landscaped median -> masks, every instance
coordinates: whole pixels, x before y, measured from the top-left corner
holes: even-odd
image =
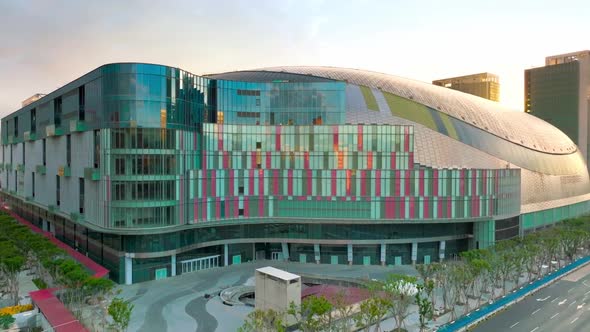
[[[437,331],[441,332],[464,331],[499,311],[504,309],[515,303],[519,302],[527,296],[552,283],[558,280],[564,276],[582,267],[590,262],[590,256],[585,256],[556,271],[545,276],[501,298],[495,302],[480,308],[480,309],[460,318],[455,321],[440,327]]]
[[[88,322],[102,321],[104,326],[107,322],[104,313],[108,304],[107,295],[114,285],[109,279],[104,278],[109,272],[105,269],[59,241],[48,232],[44,232],[27,221],[8,211],[8,213],[0,212],[0,277],[7,282],[7,289],[11,300],[16,306],[19,302],[18,294],[19,284],[18,276],[21,271],[27,270],[34,275],[37,280],[36,284],[45,286],[50,288],[30,292],[31,300],[43,315],[41,326],[44,330],[49,328],[59,331],[88,331],[81,322],[84,318]],[[23,306],[18,306],[3,310],[12,312]]]

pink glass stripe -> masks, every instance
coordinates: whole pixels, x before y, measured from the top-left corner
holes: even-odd
[[[408,168],[410,169],[414,169],[414,154],[413,152],[409,152],[408,157]]]
[[[254,173],[254,169],[250,169],[249,172],[248,191],[248,192],[244,194],[248,195],[253,195],[254,193]]]
[[[366,187],[366,178],[365,171],[363,170],[359,170],[360,174],[361,190],[361,197],[365,197],[367,196]]]
[[[218,130],[218,150],[221,151],[223,150],[223,125],[219,125],[217,126]]]
[[[488,195],[487,188],[487,170],[482,170],[482,188],[481,192],[483,196]]]
[[[358,137],[358,143],[357,147],[358,151],[363,151],[363,127],[362,125],[358,125],[358,131],[357,129]]]
[[[414,196],[410,196],[409,199],[410,208],[409,215],[411,219],[414,219],[415,217],[415,208],[414,210],[415,204],[415,200]]]
[[[310,167],[309,156],[309,152],[307,151],[305,152],[304,153],[304,169],[309,169]]]
[[[339,137],[339,133],[338,126],[334,126],[332,127],[333,131],[333,142],[335,151],[338,151],[339,140],[338,135]]]
[[[237,197],[233,199],[233,214],[234,218],[238,218],[239,216],[239,200]]]
[[[214,169],[215,170],[211,170],[211,195],[212,197],[216,197],[217,196],[216,189],[217,180],[216,175],[216,170]]]
[[[404,152],[409,152],[409,129],[408,127],[404,127]]]
[[[395,169],[397,168],[396,165],[396,152],[392,152],[391,155],[391,169]]]
[[[271,163],[272,159],[270,158],[272,158],[271,153],[272,152],[268,151],[266,153],[266,167],[267,169],[271,169]]]
[[[229,167],[229,152],[225,151],[223,151],[223,167],[224,169],[228,169]]]
[[[465,196],[465,169],[461,169],[460,172],[460,194],[461,196]]]
[[[244,206],[244,217],[249,217],[249,197],[247,196],[245,196],[243,200]]]

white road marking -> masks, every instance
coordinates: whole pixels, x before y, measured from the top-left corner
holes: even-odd
[[[576,321],[577,321],[579,317],[577,317],[571,321],[570,324],[572,324]]]
[[[538,298],[537,301],[541,302],[545,301],[551,297],[552,296],[548,296],[544,298]]]
[[[559,299],[558,297],[554,299],[550,302],[552,303]]]
[[[584,294],[587,295],[590,293],[590,291],[589,291]]]
[[[534,328],[533,330],[529,331],[532,332],[536,331],[539,327]]]
[[[551,319],[555,318],[558,314],[559,316],[559,313],[557,313],[550,317],[550,319]]]
[[[577,310],[581,309],[585,304],[586,303],[582,303],[582,304],[577,306]]]
[[[575,287],[574,287],[570,289],[569,288],[568,293],[569,293],[574,290]]]
[[[520,323],[518,322],[514,323],[514,324],[510,326],[511,329]]]
[[[567,299],[563,299],[565,300],[559,302],[558,305],[561,305],[567,302]]]
[[[540,308],[538,309],[531,313],[533,314],[530,315],[533,315],[542,309]]]
[[[573,301],[573,302],[568,305],[568,307],[571,306],[576,303],[576,300]]]

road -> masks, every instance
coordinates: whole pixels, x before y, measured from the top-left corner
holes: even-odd
[[[590,264],[578,270],[510,307],[478,325],[471,330],[478,332],[495,332],[500,331],[521,332],[532,332],[555,331],[563,332],[576,331],[590,331]]]

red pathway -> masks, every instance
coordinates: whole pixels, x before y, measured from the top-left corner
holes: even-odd
[[[57,288],[34,291],[29,293],[31,299],[39,309],[56,332],[89,332],[53,293]],[[8,213],[20,223],[30,228],[33,232],[41,234],[47,238],[58,247],[66,251],[69,255],[88,269],[94,272],[93,276],[99,278],[107,276],[109,272],[108,270],[54,237],[52,233],[44,231],[18,215],[9,209],[6,205],[2,204],[1,209]]]

